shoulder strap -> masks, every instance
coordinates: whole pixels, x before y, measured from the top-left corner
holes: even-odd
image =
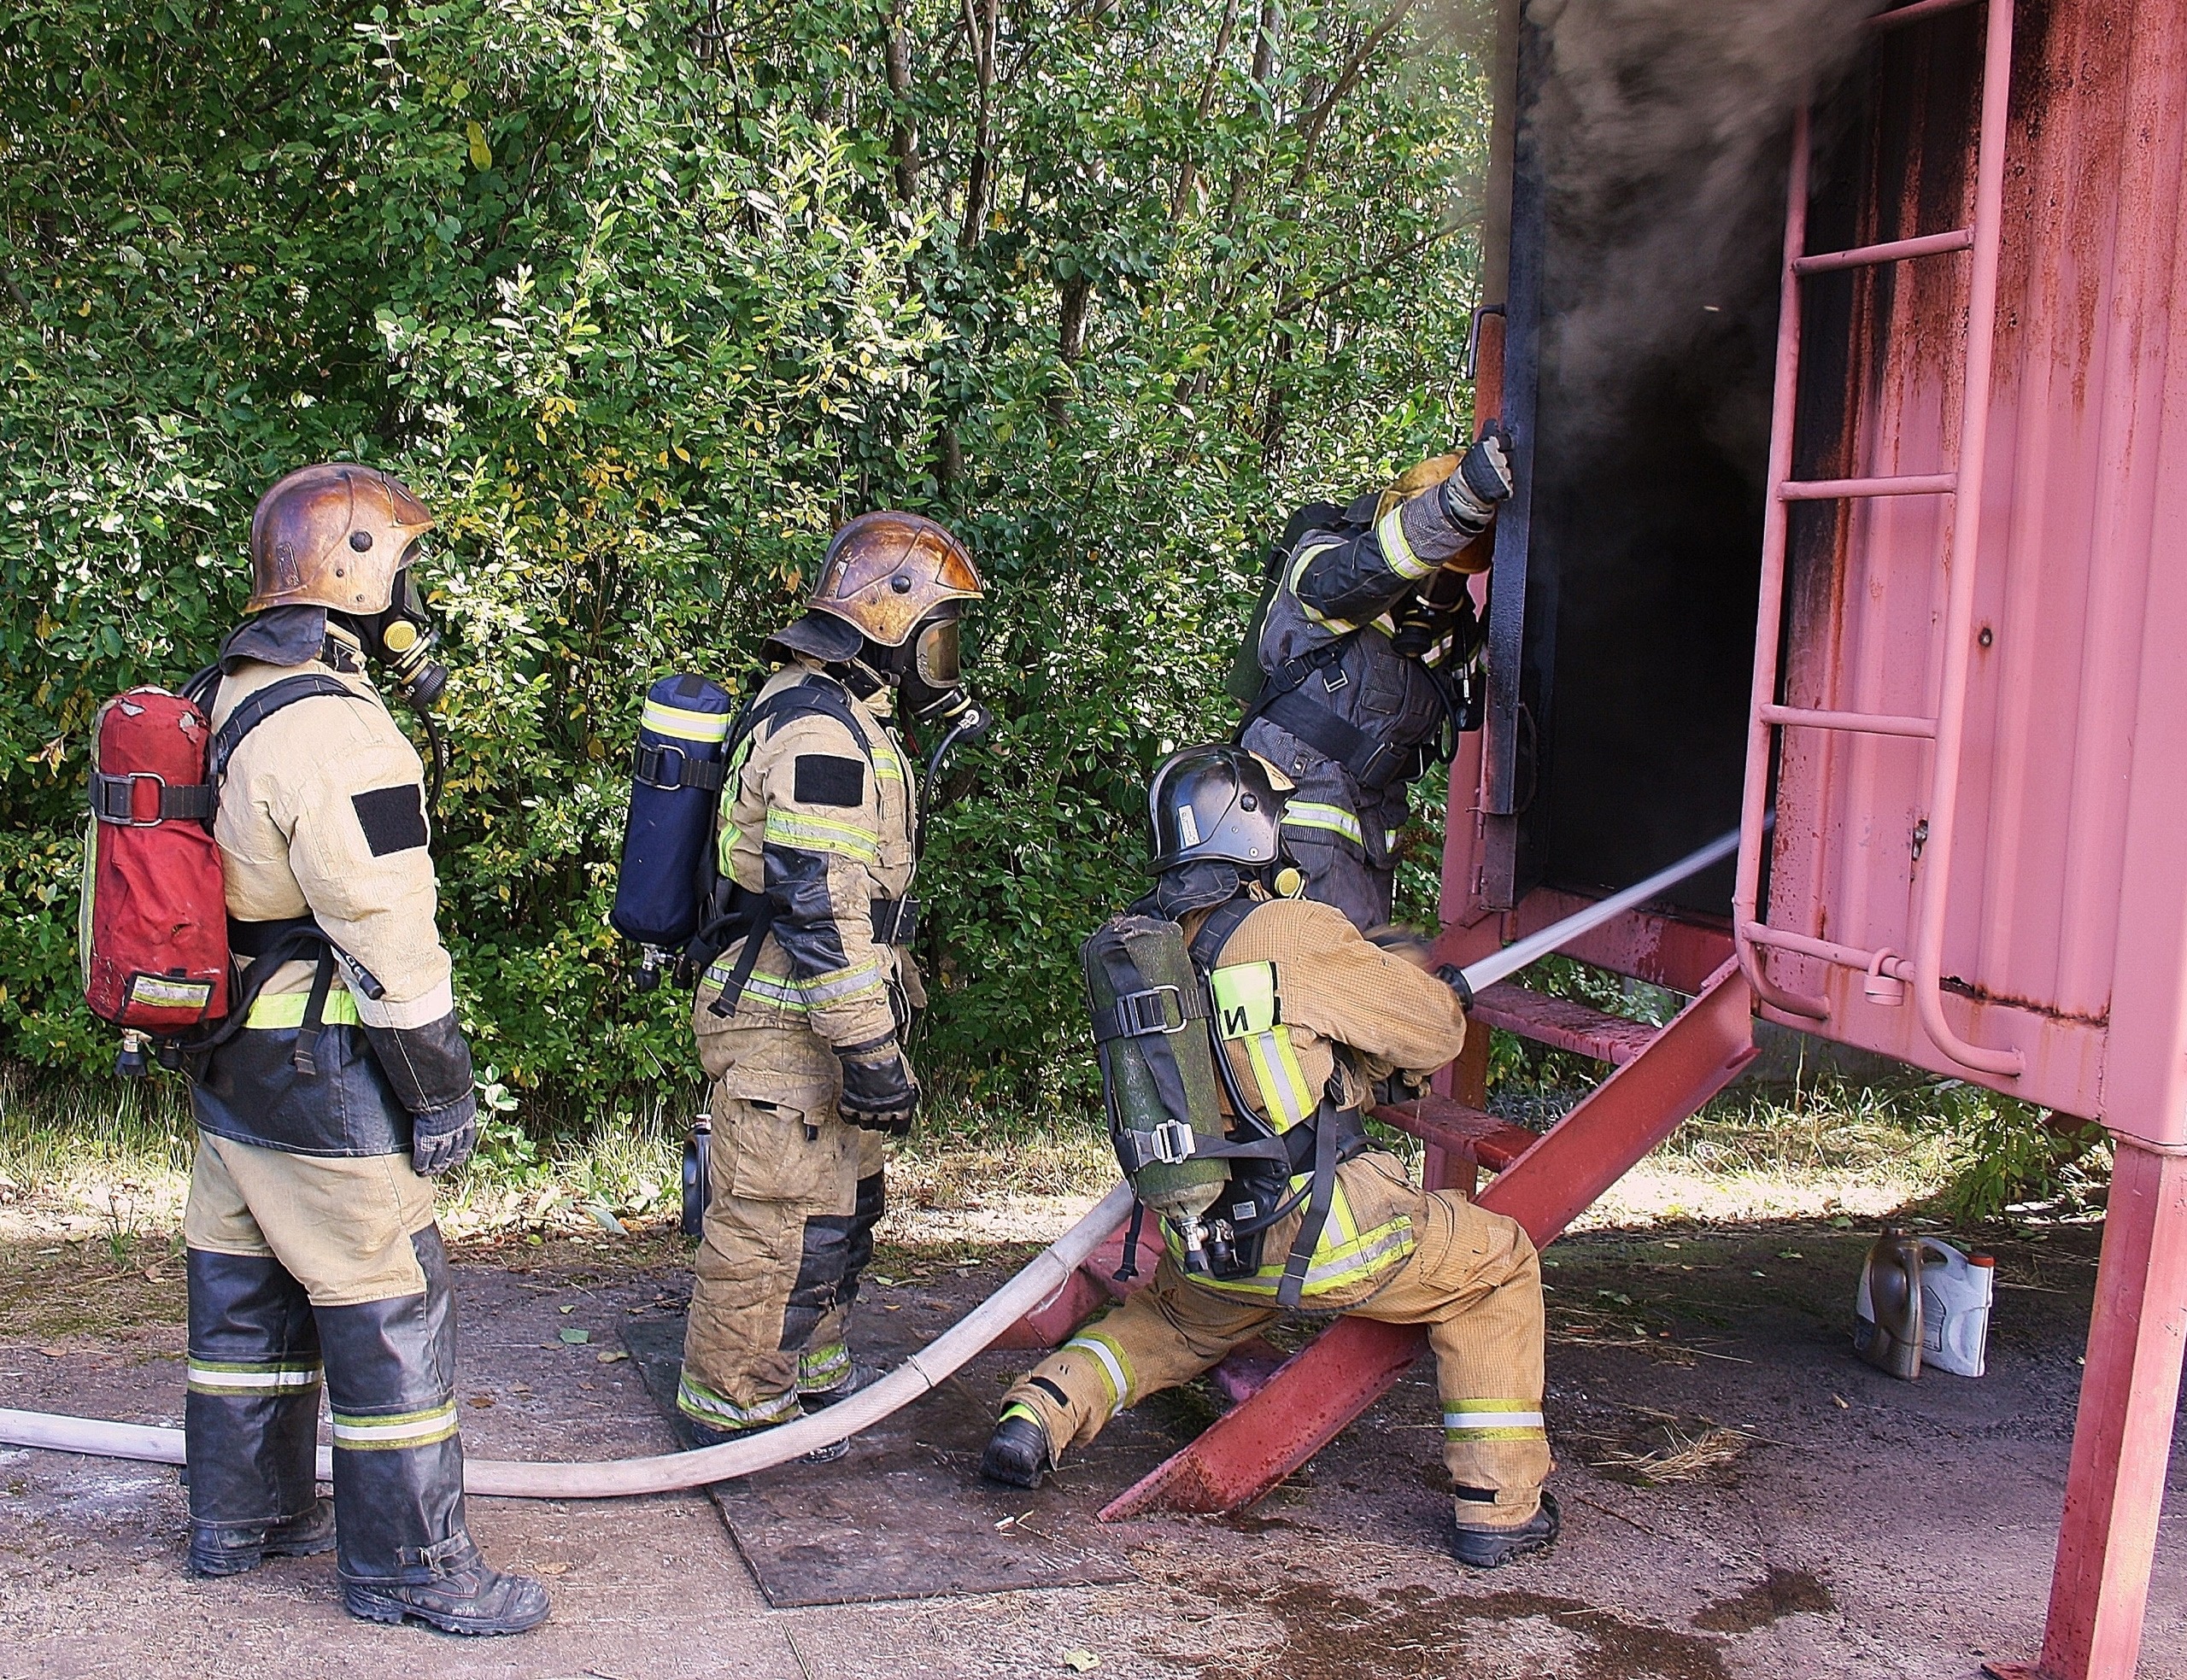
[[[215,790],[215,800],[228,764],[247,735],[273,714],[298,701],[320,696],[358,699],[356,692],[329,674],[304,673],[279,680],[246,696],[214,735],[208,753],[208,780]]]
[[[837,680],[825,673],[815,671],[803,680],[753,705],[740,733],[748,733],[763,723],[779,724],[804,716],[825,716],[844,727],[871,766],[874,751],[851,707],[847,692]]]
[[[1243,895],[1221,904],[1210,912],[1187,945],[1188,956],[1204,980],[1217,966],[1222,948],[1235,933],[1245,919],[1260,906],[1261,902]]]
[[[872,767],[872,747],[858,723],[842,685],[824,672],[812,672],[801,681],[748,706],[730,733],[726,763],[733,761],[739,746],[762,723],[779,723],[812,714],[825,716],[841,724]],[[709,1011],[718,1018],[733,1018],[775,918],[773,902],[765,897],[739,894],[736,908],[710,923],[695,938],[725,938],[724,945],[741,936],[744,944],[736,966],[725,980]]]

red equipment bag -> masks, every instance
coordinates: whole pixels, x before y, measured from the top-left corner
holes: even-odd
[[[231,972],[222,866],[210,827],[214,799],[207,762],[211,731],[206,714],[188,698],[149,685],[131,690],[106,703],[94,723],[80,948],[85,997],[92,1012],[109,1022],[162,1038],[173,1037],[227,1014]]]

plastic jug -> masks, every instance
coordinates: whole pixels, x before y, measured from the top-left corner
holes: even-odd
[[[1924,1346],[1923,1240],[1888,1226],[1867,1256],[1856,1294],[1854,1346],[1860,1357],[1895,1376],[1910,1381],[1920,1376]]]
[[[1922,1360],[1925,1364],[1964,1377],[1983,1376],[1995,1279],[1995,1259],[1984,1254],[1967,1255],[1934,1238],[1919,1239],[1924,1256],[1920,1287]]]

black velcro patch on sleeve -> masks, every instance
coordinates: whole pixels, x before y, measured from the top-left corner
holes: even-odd
[[[380,857],[426,846],[428,839],[421,787],[414,783],[372,789],[355,794],[352,802],[372,856]]]
[[[798,803],[854,808],[862,807],[865,798],[865,764],[858,758],[816,754],[801,754],[794,759],[794,797]]]

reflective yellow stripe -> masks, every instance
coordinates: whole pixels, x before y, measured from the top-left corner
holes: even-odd
[[[1468,1443],[1539,1438],[1545,1435],[1544,1415],[1539,1401],[1504,1398],[1445,1401],[1444,1422],[1446,1439]]]
[[[1316,1106],[1291,1045],[1287,1028],[1279,1024],[1268,1032],[1254,1034],[1245,1042],[1265,1114],[1279,1132],[1287,1132],[1305,1120]]]
[[[794,979],[791,982],[802,995],[807,1006],[841,1001],[871,993],[880,993],[885,989],[877,957],[859,965],[811,979]]]
[[[418,1448],[445,1441],[458,1433],[457,1414],[453,1402],[443,1406],[392,1417],[331,1414],[331,1431],[336,1446],[350,1450],[384,1450]]]
[[[691,741],[707,743],[719,742],[726,738],[731,719],[727,713],[701,712],[649,701],[645,705],[642,717],[642,727],[655,733]]]
[[[1363,830],[1357,816],[1340,807],[1320,802],[1293,800],[1287,802],[1281,826],[1324,829],[1343,835],[1357,844],[1363,844]]]
[[[877,957],[859,966],[811,980],[755,973],[747,977],[743,996],[761,998],[786,1011],[803,1012],[814,1006],[852,1000],[869,994],[880,995],[886,991]],[[718,988],[725,986],[734,972],[737,960],[726,952],[707,969],[705,979]],[[741,944],[731,951],[741,951]]]
[[[251,1029],[297,1029],[303,1025],[309,994],[304,991],[260,996],[253,1004],[244,1024]],[[328,1025],[355,1025],[360,1022],[355,997],[344,989],[330,991],[324,1004],[323,1020]]]
[[[1340,1180],[1333,1186],[1330,1209],[1306,1272],[1302,1295],[1310,1298],[1369,1281],[1407,1258],[1416,1245],[1410,1218],[1402,1215],[1363,1233],[1357,1233],[1355,1217]],[[1222,1292],[1273,1297],[1279,1291],[1288,1261],[1288,1250],[1264,1250],[1264,1263],[1252,1277],[1237,1279],[1196,1279],[1199,1285]],[[1299,1174],[1290,1180],[1290,1194],[1300,1195],[1310,1186],[1310,1174]],[[1165,1226],[1165,1238],[1173,1259],[1182,1259],[1175,1233]]]
[[[729,1431],[760,1427],[783,1420],[800,1408],[800,1396],[794,1386],[780,1395],[765,1398],[750,1407],[740,1406],[686,1373],[679,1379],[676,1404],[682,1414],[709,1426]]]
[[[1303,545],[1293,559],[1287,582],[1287,588],[1305,617],[1338,634],[1347,634],[1357,627],[1353,622],[1321,613],[1298,594],[1298,588],[1305,569],[1315,557],[1342,544],[1344,538],[1331,536],[1327,541]]]
[[[1111,1395],[1111,1415],[1129,1404],[1134,1385],[1130,1363],[1121,1345],[1107,1336],[1091,1332],[1080,1333],[1065,1343],[1062,1351],[1068,1352],[1074,1349],[1090,1355]]]
[[[891,741],[885,739],[871,743],[871,759],[874,773],[877,780],[905,781],[906,774],[902,761]]]
[[[826,818],[773,810],[765,817],[765,840],[802,849],[833,852],[860,862],[879,863],[879,837],[871,830]]]
[[[753,737],[748,734],[735,747],[727,762],[718,808],[722,824],[718,841],[718,869],[724,879],[734,879],[732,852],[742,832],[731,817],[741,786],[741,776],[753,747]]]
[[[1375,530],[1384,558],[1392,571],[1399,577],[1414,581],[1424,577],[1433,569],[1433,563],[1421,559],[1413,550],[1403,530],[1402,513],[1404,504],[1401,502],[1381,518]]]

